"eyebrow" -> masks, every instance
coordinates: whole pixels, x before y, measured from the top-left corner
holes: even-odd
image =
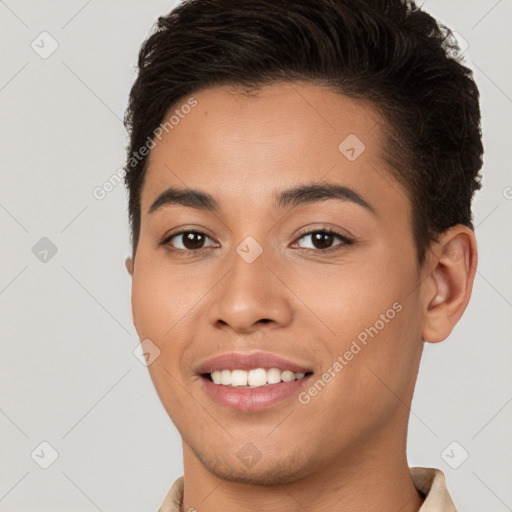
[[[300,205],[309,204],[330,199],[334,199],[351,202],[363,207],[374,214],[377,214],[373,206],[364,199],[354,190],[345,186],[334,184],[314,184],[306,184],[290,188],[275,194],[274,208],[279,209],[296,207]],[[172,186],[161,193],[152,204],[148,210],[148,214],[154,213],[164,206],[178,204],[183,206],[216,213],[220,213],[221,209],[217,200],[207,192],[195,189]]]

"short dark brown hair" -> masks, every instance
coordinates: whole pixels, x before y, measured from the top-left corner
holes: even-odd
[[[473,229],[471,205],[474,192],[481,188],[480,175],[483,151],[480,121],[479,92],[470,69],[464,65],[456,39],[451,30],[417,7],[413,1],[397,0],[186,0],[167,15],[159,18],[153,32],[143,44],[139,53],[137,78],[131,90],[125,123],[130,135],[125,180],[128,190],[132,248],[134,257],[138,244],[141,218],[140,203],[148,156],[134,158],[139,149],[151,138],[171,107],[186,96],[205,88],[217,85],[230,85],[251,89],[279,82],[305,81],[327,86],[338,93],[370,103],[385,120],[386,153],[384,157],[392,174],[407,190],[413,208],[412,227],[419,266],[424,263],[427,249],[438,236],[452,226],[462,224]]]

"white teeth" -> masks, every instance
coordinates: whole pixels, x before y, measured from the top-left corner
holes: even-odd
[[[295,375],[293,372],[286,370],[287,371],[283,371],[281,375],[281,379],[285,382],[290,382],[293,380],[295,380]]]
[[[273,384],[278,383],[281,381],[281,372],[282,371],[277,368],[274,368],[267,370],[267,381],[269,384]]]
[[[234,386],[246,386],[248,382],[248,377],[247,372],[246,372],[242,370],[233,370],[231,373],[231,385]]]
[[[277,368],[266,369],[262,368],[257,368],[248,371],[236,369],[232,371],[228,370],[219,370],[211,372],[210,376],[215,384],[220,384],[235,387],[250,387],[248,388],[260,387],[269,384],[275,384],[281,382],[290,382],[297,379],[302,379],[306,373],[297,373],[287,370],[283,371]]]
[[[231,384],[231,371],[229,370],[222,370],[220,373],[220,383],[223,385],[227,385]]]
[[[248,373],[247,384],[254,387],[259,386],[265,385],[267,382],[267,373],[265,369],[261,368],[253,369],[248,372]],[[242,372],[246,374],[247,372]],[[237,370],[234,371],[233,373]],[[233,385],[233,380],[232,383]]]

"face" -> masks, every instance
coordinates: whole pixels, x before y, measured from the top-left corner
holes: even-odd
[[[209,88],[193,95],[194,107],[182,109],[180,119],[151,149],[141,202],[141,231],[133,269],[132,308],[134,324],[141,340],[148,340],[161,351],[148,368],[160,399],[182,437],[186,456],[220,477],[234,481],[265,484],[290,481],[346,460],[359,460],[401,446],[406,421],[421,351],[421,288],[411,227],[411,205],[406,192],[387,172],[382,156],[384,124],[372,107],[311,84],[297,83],[268,86],[248,96],[228,87]],[[308,369],[308,373],[293,384],[271,384],[288,390],[273,392],[242,388],[236,396],[221,391],[221,398],[212,396],[211,387],[222,388],[199,374],[199,367],[213,356],[235,353],[248,355],[263,352],[277,356]],[[195,202],[165,193],[170,188],[195,190]],[[216,206],[196,198],[205,193]],[[225,400],[240,401],[230,407]]]

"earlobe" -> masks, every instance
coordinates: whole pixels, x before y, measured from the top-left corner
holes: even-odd
[[[425,341],[433,343],[440,342],[447,338],[462,315],[466,308],[470,298],[477,264],[477,250],[474,232],[466,226],[458,225],[451,228],[444,233],[436,245],[435,255],[433,259],[433,268],[424,283],[424,314],[422,336]]]

